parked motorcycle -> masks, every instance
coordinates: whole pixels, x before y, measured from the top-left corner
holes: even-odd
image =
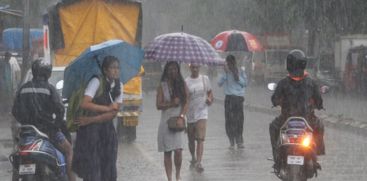
[[[278,141],[278,152],[277,159],[279,164],[279,172],[277,176],[281,179],[285,181],[305,181],[310,178],[317,174],[318,162],[317,164],[316,146],[313,135],[313,129],[309,125],[306,119],[302,117],[289,117],[283,125],[280,130],[280,135]]]
[[[68,179],[66,171],[66,161],[65,157],[50,141],[47,135],[38,130],[35,126],[29,125],[21,125],[19,135],[19,140],[16,151],[9,156],[9,159],[13,167],[13,172],[12,181],[67,181]]]

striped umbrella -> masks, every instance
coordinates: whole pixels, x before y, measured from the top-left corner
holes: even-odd
[[[223,65],[224,61],[219,55],[213,47],[205,40],[199,37],[181,32],[173,33],[165,34],[158,36],[152,41],[144,48],[145,52],[145,59],[152,61],[165,62],[172,61],[176,61],[182,63],[190,63],[210,65]]]
[[[236,30],[228,30],[230,31],[225,31],[218,34],[211,40],[211,45],[217,50],[222,52],[231,51],[263,51],[263,48],[261,44],[256,37],[256,36],[251,34],[247,32]]]

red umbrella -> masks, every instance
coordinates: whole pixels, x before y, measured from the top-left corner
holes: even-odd
[[[262,46],[255,36],[247,32],[235,30],[228,30],[230,31],[225,31],[218,34],[211,40],[211,44],[216,50],[225,52],[228,51],[263,51],[263,47]]]

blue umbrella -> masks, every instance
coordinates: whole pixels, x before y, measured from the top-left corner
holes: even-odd
[[[125,83],[139,73],[142,62],[144,55],[144,51],[140,48],[129,44],[121,40],[111,40],[95,45],[93,45],[88,48],[78,57],[66,67],[64,75],[64,83],[62,95],[65,98],[69,99],[73,92],[78,90],[81,86],[85,85],[93,76],[97,76],[102,75],[101,67],[103,59],[107,56],[114,56],[118,58],[120,62],[120,82]]]

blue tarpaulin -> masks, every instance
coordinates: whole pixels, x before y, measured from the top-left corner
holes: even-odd
[[[3,31],[2,37],[3,43],[6,49],[9,50],[22,50],[23,42],[23,29],[21,28],[8,28]],[[43,29],[30,29],[30,48],[31,46],[31,42],[35,40],[38,40],[43,38]]]

